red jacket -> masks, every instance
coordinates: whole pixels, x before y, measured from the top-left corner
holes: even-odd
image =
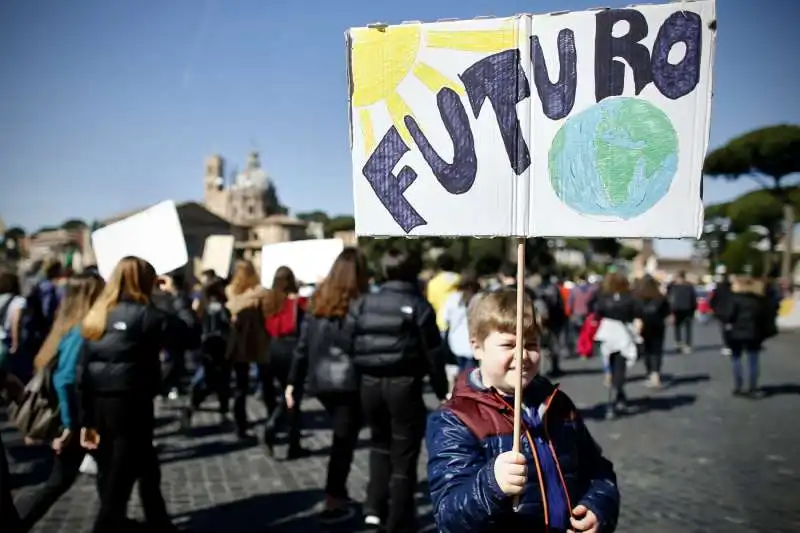
[[[301,322],[308,305],[308,298],[302,297],[286,298],[281,310],[277,313],[266,318],[265,323],[265,327],[270,337],[273,338],[295,335],[299,335],[299,326]]]
[[[599,329],[600,322],[593,313],[587,316],[584,322],[580,332],[576,348],[578,353],[585,358],[591,358],[593,354],[593,348],[594,338],[598,329]]]

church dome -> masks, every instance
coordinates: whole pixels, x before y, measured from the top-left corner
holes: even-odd
[[[271,180],[265,171],[261,167],[258,152],[251,152],[248,159],[247,168],[236,176],[234,185],[238,188],[253,188],[263,190],[272,189],[273,185]]]

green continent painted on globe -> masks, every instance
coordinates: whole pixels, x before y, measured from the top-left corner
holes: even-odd
[[[678,159],[678,137],[673,125],[665,113],[646,100],[628,97],[615,97],[606,99],[567,119],[555,136],[549,154],[549,172],[551,184],[557,196],[572,209],[582,214],[628,220],[647,212],[667,194],[677,171]]]

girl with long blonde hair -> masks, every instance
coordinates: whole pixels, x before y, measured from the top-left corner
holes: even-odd
[[[78,387],[81,404],[81,445],[96,452],[101,506],[94,525],[94,533],[113,533],[125,528],[127,504],[134,485],[138,480],[143,510],[150,529],[162,532],[176,531],[168,515],[160,487],[161,474],[159,460],[153,444],[154,418],[154,398],[161,390],[160,352],[165,349],[183,350],[196,343],[188,326],[175,315],[166,313],[152,304],[151,298],[157,279],[153,266],[139,257],[125,257],[117,264],[101,294],[81,324],[81,333],[85,340],[80,362]]]
[[[49,366],[55,366],[52,381],[58,400],[60,417],[63,428],[61,435],[51,443],[56,455],[49,479],[38,491],[18,501],[17,505],[25,532],[29,530],[72,485],[77,477],[85,453],[77,439],[77,401],[74,391],[76,371],[83,344],[79,325],[104,288],[104,282],[99,276],[88,274],[69,278],[64,285],[64,294],[56,314],[53,326],[34,360],[37,372]]]

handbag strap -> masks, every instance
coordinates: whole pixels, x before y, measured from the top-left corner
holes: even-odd
[[[293,322],[294,326],[293,335],[297,335],[299,331],[299,306],[298,297],[293,298]]]
[[[5,329],[5,324],[7,317],[8,311],[14,300],[15,296],[11,294],[6,301],[0,308],[0,329]]]

